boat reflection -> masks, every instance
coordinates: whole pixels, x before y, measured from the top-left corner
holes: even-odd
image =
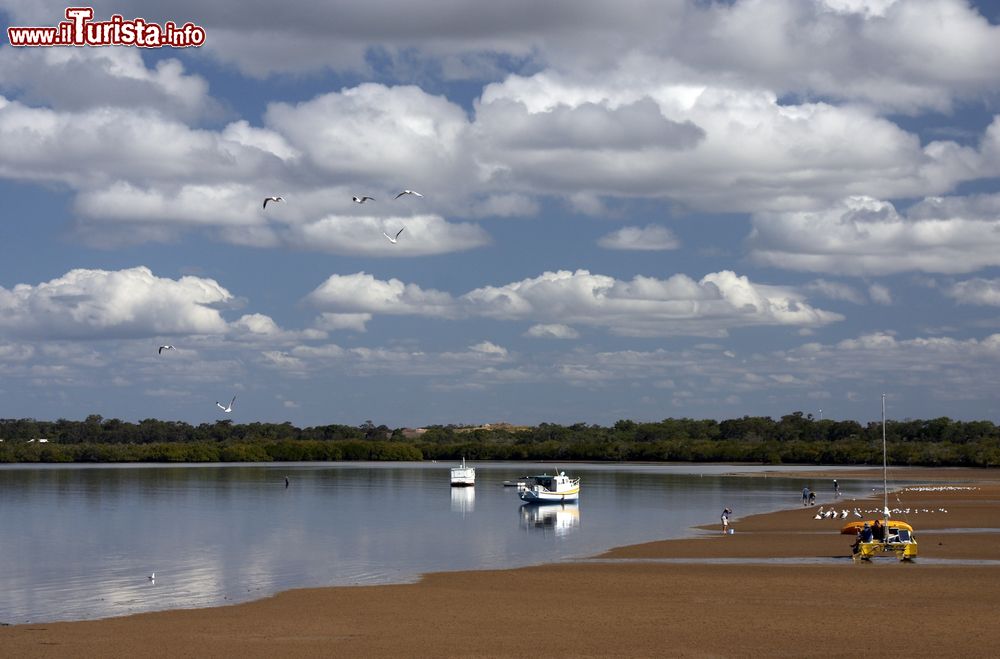
[[[565,503],[544,505],[532,504],[525,504],[520,507],[521,526],[528,530],[553,531],[556,536],[564,536],[574,531],[580,525],[580,512],[578,503]]]
[[[475,487],[454,487],[450,489],[451,493],[451,511],[464,514],[474,512],[475,504]]]

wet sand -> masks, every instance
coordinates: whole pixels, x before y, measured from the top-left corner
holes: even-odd
[[[1000,593],[1000,471],[955,471],[944,481],[927,477],[928,491],[908,489],[890,495],[890,506],[911,512],[894,515],[913,524],[920,544],[920,560],[904,565],[888,555],[869,564],[854,564],[850,558],[851,537],[837,533],[845,520],[812,519],[822,504],[745,518],[732,517],[735,534],[723,536],[719,523],[704,527],[700,537],[617,548],[596,559],[509,570],[431,574],[415,584],[294,590],[255,602],[225,607],[150,613],[98,621],[22,625],[0,628],[0,655],[15,657],[113,657],[498,656],[594,657],[847,656],[876,653],[875,642],[884,631],[895,656],[996,656],[1000,644],[1000,627],[995,622]],[[837,509],[875,509],[879,500],[839,499]]]

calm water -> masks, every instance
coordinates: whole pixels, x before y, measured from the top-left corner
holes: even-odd
[[[798,505],[803,485],[815,485],[819,504],[833,500],[827,484],[792,478],[763,477],[763,468],[739,467],[751,477],[726,477],[735,467],[723,465],[565,465],[568,475],[583,477],[579,505],[523,506],[514,491],[501,483],[524,474],[554,472],[554,466],[520,463],[478,463],[476,488],[450,488],[448,463],[280,464],[190,466],[0,466],[0,623],[101,618],[159,609],[210,606],[255,599],[294,587],[410,582],[424,572],[520,566],[594,555],[615,546],[696,534],[691,526],[717,522],[723,506],[733,507],[736,532],[741,516]],[[870,493],[873,482],[844,482],[845,497]]]

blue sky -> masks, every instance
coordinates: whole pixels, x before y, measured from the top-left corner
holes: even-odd
[[[96,2],[95,16],[196,23],[206,30],[205,46],[190,49],[109,47],[14,48],[2,40],[0,59],[0,417],[170,419],[199,423],[225,416],[213,404],[238,394],[233,420],[414,426],[438,423],[611,423],[621,418],[778,416],[796,411],[837,419],[877,420],[884,391],[892,418],[1000,419],[1000,13],[993,4],[946,0],[792,0],[717,2],[506,2],[489,7],[466,0],[414,5],[397,1],[268,4],[221,2]],[[0,0],[0,27],[57,25],[65,4]],[[406,187],[425,195],[391,199]],[[359,206],[352,194],[377,198]],[[260,208],[270,194],[285,200]],[[384,239],[403,227],[398,244]]]

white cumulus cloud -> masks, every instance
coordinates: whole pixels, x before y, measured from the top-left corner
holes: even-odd
[[[880,284],[871,284],[869,287],[869,295],[873,302],[877,304],[886,305],[892,304],[892,297],[891,292],[887,286]]]
[[[931,273],[965,273],[1000,264],[1000,195],[986,195],[978,197],[927,198],[911,208],[902,216],[891,203],[867,197],[850,197],[824,210],[812,212],[760,213],[753,216],[753,230],[748,240],[751,257],[759,263],[787,269],[847,275],[879,275],[911,271]]]
[[[451,316],[456,313],[456,302],[449,293],[430,289],[426,290],[414,284],[407,284],[398,279],[380,280],[367,273],[361,272],[349,275],[332,275],[322,284],[307,296],[307,300],[318,307],[337,310],[337,312],[374,313],[401,315],[411,314]]]
[[[383,281],[363,272],[350,275],[333,275],[306,298],[323,311],[398,314],[450,317],[483,317],[514,321],[528,320],[543,326],[568,324],[601,327],[615,334],[634,336],[701,335],[722,336],[731,328],[757,325],[820,326],[841,320],[843,316],[807,305],[802,295],[789,288],[757,284],[728,270],[709,274],[697,281],[680,274],[664,280],[639,276],[627,281],[581,270],[546,272],[540,276],[500,286],[483,286],[456,297],[446,292],[429,290],[394,279]],[[532,335],[545,335],[551,328],[536,329]]]
[[[961,281],[952,285],[946,290],[946,294],[955,299],[961,304],[989,306],[1000,306],[1000,279],[993,279],[975,278],[969,280]]]
[[[477,224],[448,222],[438,215],[421,215],[407,216],[329,216],[317,221],[294,225],[287,230],[287,242],[303,248],[316,249],[337,254],[402,257],[432,255],[471,249],[490,243],[489,235]],[[394,245],[382,235],[396,236],[401,228],[404,232]]]
[[[149,337],[167,334],[221,334],[228,330],[219,310],[212,306],[230,302],[234,297],[214,280],[189,276],[174,280],[155,276],[146,266],[117,271],[75,269],[55,279],[35,285],[19,284],[10,289],[0,287],[0,332],[20,336],[59,338],[122,338]]]
[[[672,231],[665,227],[657,225],[649,225],[645,227],[626,227],[605,235],[598,240],[599,245],[608,249],[646,251],[660,251],[677,249],[681,244]]]
[[[209,84],[201,76],[185,73],[183,64],[177,59],[162,59],[150,68],[145,64],[138,48],[5,48],[0,63],[0,89],[16,90],[25,102],[47,105],[59,110],[77,110],[103,106],[142,107],[186,119],[194,119],[204,114],[217,112],[218,106],[209,96]]]
[[[526,331],[525,335],[534,338],[568,339],[574,339],[579,338],[579,332],[567,325],[558,323],[550,324],[537,324],[533,325]]]

